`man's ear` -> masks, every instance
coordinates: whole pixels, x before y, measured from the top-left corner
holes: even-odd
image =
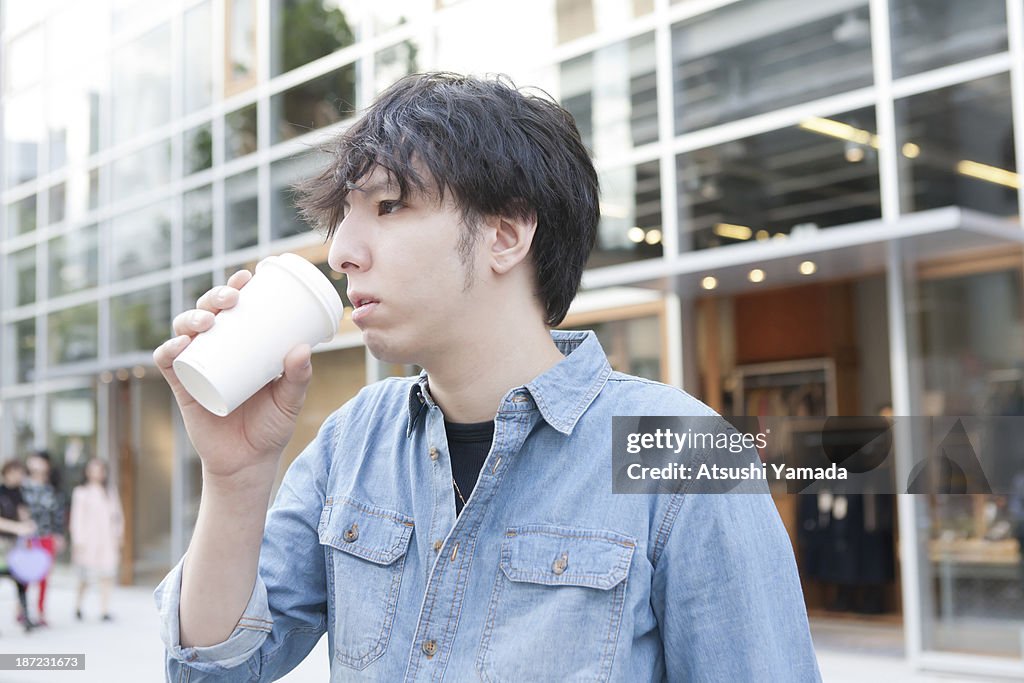
[[[498,274],[504,274],[526,259],[534,237],[537,225],[536,214],[530,213],[526,218],[514,216],[494,216],[485,221],[488,229],[488,255],[491,269]]]

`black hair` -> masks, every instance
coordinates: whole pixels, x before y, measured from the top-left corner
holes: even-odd
[[[41,449],[33,452],[33,456],[38,457],[46,461],[50,467],[49,472],[49,482],[55,491],[61,491],[62,483],[62,477],[60,472],[53,462],[51,454],[47,450]]]
[[[578,289],[586,262],[595,242],[600,214],[598,177],[571,114],[543,93],[533,94],[520,90],[506,77],[483,78],[440,72],[408,75],[385,90],[352,126],[331,142],[326,149],[333,159],[320,174],[296,185],[299,209],[306,220],[331,237],[344,216],[343,204],[350,189],[380,166],[405,199],[413,190],[441,201],[449,191],[467,227],[458,249],[465,263],[471,251],[481,216],[507,216],[518,219],[536,218],[537,226],[531,248],[538,294],[545,308],[545,323],[552,327],[561,323]]]
[[[12,458],[5,461],[0,468],[0,477],[6,476],[11,469],[19,469],[24,473],[26,470],[24,463],[20,460],[16,458]]]

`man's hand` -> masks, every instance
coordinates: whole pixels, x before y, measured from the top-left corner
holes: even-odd
[[[216,323],[216,314],[237,305],[239,290],[253,277],[249,271],[243,270],[233,274],[225,286],[215,287],[207,292],[197,301],[196,308],[182,313],[173,320],[174,338],[161,345],[153,354],[154,361],[172,390],[181,412],[187,432],[203,464],[204,479],[241,483],[250,471],[260,478],[275,477],[278,460],[293,433],[297,417],[305,399],[306,389],[312,375],[310,345],[303,344],[291,350],[284,360],[284,374],[263,388],[228,416],[220,417],[208,412],[184,389],[173,369],[173,361],[188,345],[196,335],[211,328]]]

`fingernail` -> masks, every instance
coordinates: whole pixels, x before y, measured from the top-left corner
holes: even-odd
[[[201,311],[194,311],[190,316],[190,322],[194,325],[198,325],[202,323],[206,318],[207,312]]]
[[[303,369],[307,368],[311,366],[311,358],[310,359],[309,357],[302,367]]]

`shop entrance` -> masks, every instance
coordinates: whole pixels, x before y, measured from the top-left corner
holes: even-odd
[[[725,295],[707,295],[695,301],[697,345],[701,397],[725,416],[809,417],[877,415],[890,410],[890,379],[885,276],[880,273],[855,278],[765,289],[755,286]],[[772,494],[795,549],[809,612],[812,616],[858,616],[899,621],[902,613],[896,548],[898,527],[895,496],[876,494],[848,496],[829,493],[791,494],[781,490]]]

